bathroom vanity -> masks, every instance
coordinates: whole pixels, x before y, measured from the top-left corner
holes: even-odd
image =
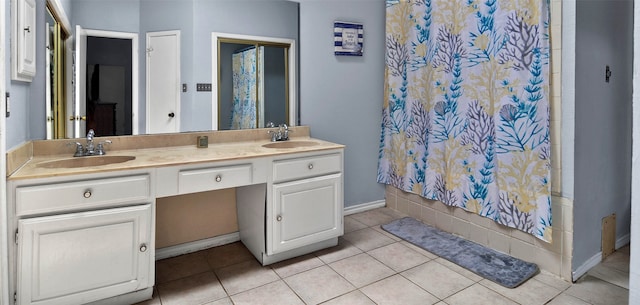
[[[155,136],[144,136],[144,141],[125,142],[127,137],[114,138],[114,149],[119,143],[127,149],[109,151],[104,165],[78,164],[67,154],[38,155],[38,145],[53,145],[51,151],[69,151],[62,140],[34,144],[33,157],[8,177],[9,220],[15,242],[10,245],[11,286],[16,292],[16,304],[37,304],[134,303],[151,297],[154,283],[155,253],[155,198],[230,188],[235,188],[240,239],[261,263],[265,265],[335,245],[338,237],[343,234],[343,146],[307,137],[309,129],[299,128],[302,136],[280,145],[270,143],[267,134],[256,139],[235,142],[228,140],[243,135],[241,131],[210,133],[208,138],[222,141],[205,148],[196,148],[195,137],[204,133],[178,134],[170,137],[183,137],[194,145],[135,148],[134,142],[143,143]]]

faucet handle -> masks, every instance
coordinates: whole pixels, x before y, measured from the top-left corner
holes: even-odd
[[[280,139],[278,140],[285,141],[289,139],[289,129],[286,123],[283,123],[279,125],[279,127]]]
[[[113,142],[109,140],[105,140],[98,143],[95,154],[98,155],[105,155],[106,153],[106,151],[104,149],[104,145],[106,144],[110,144]]]
[[[84,152],[82,144],[78,142],[69,142],[68,144],[67,142],[67,146],[74,145],[76,145],[76,150],[74,154],[74,157],[79,157],[84,155]]]

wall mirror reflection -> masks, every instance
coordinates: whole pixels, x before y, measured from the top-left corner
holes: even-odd
[[[296,41],[298,37],[298,3],[284,0],[263,1],[259,0],[162,0],[36,0],[52,4],[66,20],[58,39],[52,34],[47,36],[52,38],[48,44],[61,46],[59,55],[47,52],[51,62],[47,80],[46,121],[35,118],[29,123],[37,130],[42,130],[43,139],[83,137],[88,128],[104,130],[102,136],[155,133],[151,119],[157,117],[167,120],[173,114],[177,123],[171,132],[179,132],[232,129],[231,118],[231,110],[233,95],[233,73],[227,75],[217,69],[228,67],[232,71],[233,51],[254,46],[256,52],[255,99],[255,117],[251,123],[233,128],[263,128],[269,120],[275,124],[285,123],[293,126],[297,121]],[[153,115],[159,99],[147,87],[151,81],[148,73],[149,35],[172,31],[180,33],[177,39],[178,56],[177,101],[174,108],[160,116]],[[80,53],[76,48],[87,48],[84,35],[101,37],[95,33],[108,33],[135,35],[137,43],[132,44],[131,71],[120,63],[90,63],[89,56],[73,58]],[[56,12],[52,12],[36,22],[39,27],[55,23]],[[220,62],[219,52],[227,52],[227,46],[235,45],[228,55],[228,62]],[[198,90],[196,84],[211,84],[211,92]],[[115,75],[124,75],[124,82],[120,79],[106,80]],[[46,45],[43,39],[35,43],[44,50]],[[124,85],[124,94],[113,92]],[[88,110],[103,109],[90,116]],[[121,99],[125,98],[124,104],[110,100]],[[249,18],[253,23],[237,22]],[[220,45],[216,33],[240,33],[219,35]],[[237,96],[241,90],[235,89]]]
[[[282,124],[293,125],[296,119],[290,117],[291,110],[290,105],[295,103],[295,86],[292,82],[295,74],[295,65],[294,58],[295,41],[270,37],[246,36],[218,33],[213,33],[213,40],[217,42],[217,62],[213,70],[218,72],[213,76],[217,81],[217,93],[214,97],[213,105],[218,105],[217,114],[217,124],[212,127],[219,130],[236,129],[259,128]]]
[[[54,5],[54,2],[48,1],[46,3],[44,22],[45,32],[45,85],[46,139],[60,138],[64,138],[66,134],[66,116],[67,94],[70,93],[67,86],[67,55],[69,55],[66,49],[67,45],[67,41],[70,36],[70,30],[68,22],[65,16],[61,12],[59,8]]]

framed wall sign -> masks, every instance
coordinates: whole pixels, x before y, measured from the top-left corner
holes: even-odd
[[[334,21],[334,39],[335,55],[359,56],[363,56],[363,25],[358,23],[354,23],[338,21]]]

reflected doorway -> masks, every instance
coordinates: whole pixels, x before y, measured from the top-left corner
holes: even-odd
[[[132,41],[128,39],[88,36],[87,41],[86,74],[86,128],[94,130],[97,136],[132,135]]]
[[[138,50],[138,33],[132,33],[85,29],[76,24],[74,67],[74,100],[72,107],[66,108],[70,118],[67,129],[69,137],[75,138],[84,137],[90,128],[94,129],[96,136],[131,135],[138,134]]]

